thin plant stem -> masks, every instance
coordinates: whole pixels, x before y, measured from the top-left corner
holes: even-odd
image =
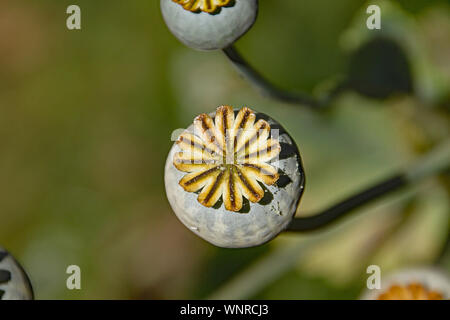
[[[277,87],[265,78],[244,59],[234,46],[230,46],[222,50],[228,58],[233,64],[241,75],[246,79],[258,90],[264,95],[269,97],[286,103],[306,106],[315,109],[322,109],[328,105],[332,98],[336,96],[346,88],[346,83],[342,82],[332,90],[325,96],[319,99],[304,93],[296,93],[287,91]]]
[[[418,160],[412,165],[404,171],[353,195],[334,205],[322,211],[317,214],[306,217],[295,218],[285,231],[298,232],[312,231],[327,226],[355,210],[383,196],[391,193],[402,188],[419,182],[423,179],[443,172],[450,168],[450,139],[448,139]]]
[[[253,296],[269,284],[273,282],[302,259],[308,251],[338,235],[346,232],[348,225],[343,223],[333,228],[323,228],[308,235],[299,233],[289,241],[278,246],[231,279],[211,295],[206,298],[210,299],[247,299]],[[385,207],[390,206],[395,202],[399,202],[414,198],[421,189],[415,186],[423,179],[440,174],[449,169],[450,161],[450,139],[447,140],[419,159],[404,172],[377,185],[362,192],[367,195],[370,194],[373,196],[366,198],[365,202],[359,204],[367,203],[382,195],[386,195],[391,192],[400,188],[400,186],[410,186],[408,192],[383,204]],[[346,213],[350,211],[341,210]],[[386,192],[380,192],[384,189]],[[337,205],[333,207],[341,207]]]

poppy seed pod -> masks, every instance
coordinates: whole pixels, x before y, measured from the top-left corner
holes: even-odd
[[[169,29],[182,43],[191,48],[199,50],[212,50],[223,49],[231,45],[247,32],[252,26],[256,19],[258,11],[258,0],[161,0],[161,9],[163,17]]]
[[[0,300],[33,300],[33,292],[31,284],[28,277],[25,272],[19,264],[7,251],[0,247]]]
[[[380,289],[366,289],[361,298],[363,300],[446,300],[450,299],[450,280],[444,271],[429,267],[427,268],[418,268],[401,270],[389,276],[382,280]]]
[[[279,123],[262,113],[257,113],[246,107],[236,110],[229,106],[220,106],[215,113],[198,115],[192,124],[182,133],[170,151],[165,165],[165,186],[168,199],[173,210],[182,223],[198,236],[219,247],[238,248],[258,246],[274,238],[288,226],[294,217],[304,188],[305,178],[300,155],[295,142]]]

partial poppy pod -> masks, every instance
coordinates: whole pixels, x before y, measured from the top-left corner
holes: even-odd
[[[253,25],[256,20],[258,9],[258,0],[161,0],[161,9],[165,22],[170,30],[182,43],[191,48],[199,50],[214,50],[223,49],[231,45],[247,32]]]
[[[299,152],[294,141],[279,123],[266,115],[245,107],[237,111],[229,106],[221,106],[213,113],[200,115],[195,118],[192,125],[181,134],[169,153],[165,168],[165,181],[167,197],[176,215],[190,230],[216,246],[232,248],[239,248],[257,246],[271,240],[287,227],[294,217],[304,188],[305,177]]]
[[[0,300],[32,300],[34,296],[31,284],[29,279],[25,272],[18,262],[4,249],[0,247]]]
[[[434,268],[428,267],[423,268],[416,268],[400,270],[388,276],[382,280],[380,289],[366,289],[361,298],[363,300],[446,300],[450,299],[450,279],[444,271]]]

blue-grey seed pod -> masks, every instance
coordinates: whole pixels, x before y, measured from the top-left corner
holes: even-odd
[[[256,19],[258,11],[258,0],[161,0],[161,9],[163,17],[169,29],[182,43],[191,48],[199,50],[212,50],[223,49],[231,45],[247,32],[252,26]]]
[[[29,279],[25,272],[18,262],[4,249],[0,247],[0,300],[32,300],[34,297],[32,287]]]
[[[237,111],[229,106],[220,106],[215,113],[198,115],[192,124],[180,136],[168,155],[165,168],[165,184],[167,197],[174,212],[185,226],[200,237],[217,246],[228,248],[241,248],[257,246],[270,241],[286,228],[294,218],[304,187],[305,178],[299,151],[293,139],[278,122],[264,114],[255,112],[245,107]]]
[[[401,269],[391,274],[389,274],[381,279],[379,288],[365,289],[360,299],[365,300],[446,300],[450,299],[450,278],[446,271],[433,267],[428,266],[424,267],[420,267]]]

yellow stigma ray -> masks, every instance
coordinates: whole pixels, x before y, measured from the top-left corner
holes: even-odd
[[[174,2],[179,4],[186,10],[193,12],[200,12],[200,11],[208,13],[213,13],[217,10],[222,7],[227,6],[232,3],[233,0],[171,0]]]
[[[378,300],[443,300],[443,295],[439,292],[431,290],[419,283],[411,283],[407,285],[393,284],[388,290],[378,296]]]

